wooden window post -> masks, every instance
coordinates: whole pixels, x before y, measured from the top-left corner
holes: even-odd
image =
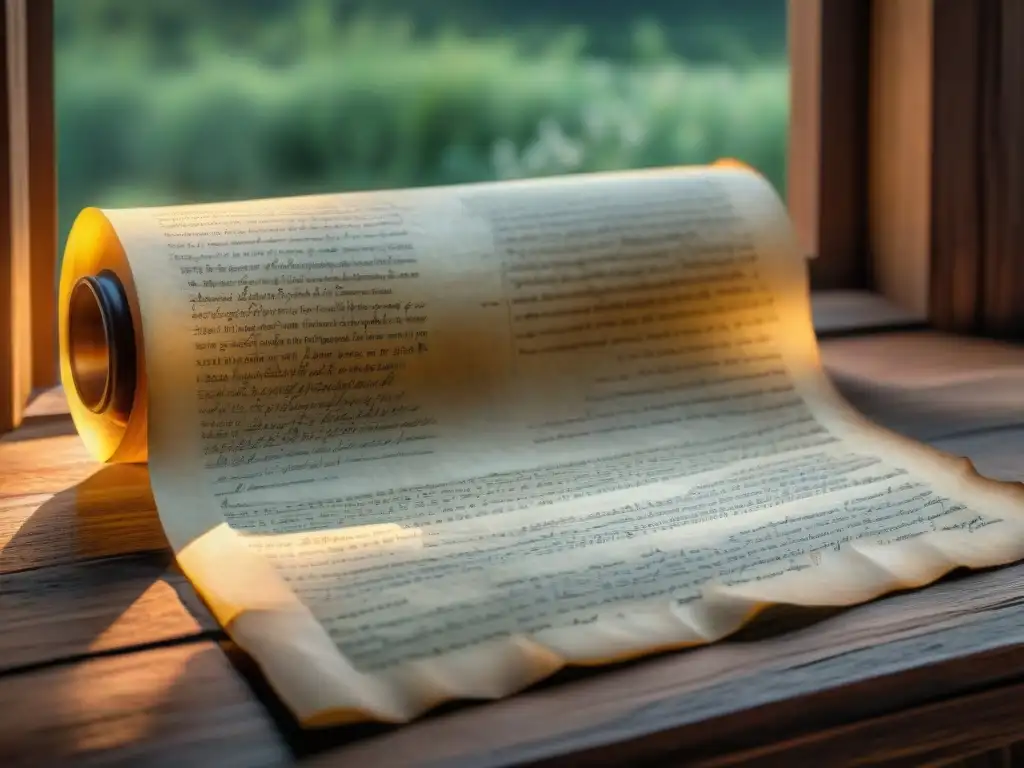
[[[812,284],[815,289],[853,289],[870,287],[864,247],[866,192],[865,184],[867,67],[869,6],[861,0],[788,0],[788,20],[791,98],[787,180],[789,212],[804,249],[816,257],[810,266]]]
[[[1024,46],[1024,5],[1018,0],[873,0],[871,7],[871,59],[868,246],[871,253],[878,290],[906,307],[926,311],[931,325],[941,330],[989,336],[1024,338]]]
[[[1024,5],[1017,0],[974,0],[966,3],[949,0],[933,0],[933,84],[934,116],[931,200],[934,212],[932,223],[931,301],[933,321],[939,328],[999,337],[1024,338],[1024,46]]]
[[[56,294],[56,174],[54,113],[53,0],[5,0],[2,29],[4,77],[0,77],[0,433],[17,425],[32,390],[57,384]]]

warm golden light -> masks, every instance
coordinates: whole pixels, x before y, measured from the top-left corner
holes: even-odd
[[[100,461],[130,462],[146,460],[146,382],[141,329],[136,324],[138,311],[131,271],[123,247],[105,215],[97,209],[87,209],[79,214],[68,236],[61,272],[58,327],[61,351],[61,376],[71,414],[80,435],[90,454]]]
[[[104,412],[110,404],[112,389],[110,358],[109,320],[104,316],[95,277],[84,277],[75,284],[69,299],[69,346],[68,353],[74,387],[83,404],[91,411],[98,414]]]
[[[598,665],[725,638],[767,605],[843,606],[935,580],[955,566],[986,567],[1024,558],[1024,489],[982,481],[968,466],[874,427],[844,402],[821,367],[811,314],[806,261],[778,196],[764,177],[734,160],[711,166],[450,187],[81,213],[69,237],[61,278],[61,367],[75,424],[94,457],[114,463],[148,460],[153,499],[178,564],[230,638],[254,659],[282,702],[302,725],[409,721],[447,699],[505,697],[567,666]],[[135,376],[126,419],[114,418],[122,371]],[[78,488],[75,508],[112,502]],[[112,642],[121,628],[112,624],[96,642]],[[135,349],[131,366],[119,352]]]
[[[103,270],[99,274],[83,276],[74,284],[69,298],[68,317],[68,355],[73,385],[84,406],[94,413],[107,415],[121,422],[126,421],[131,412],[135,387],[135,342],[127,299],[119,279],[110,270]]]

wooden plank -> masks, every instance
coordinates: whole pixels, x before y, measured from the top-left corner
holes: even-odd
[[[13,574],[0,574],[0,614],[3,618],[3,631],[0,635],[0,678],[15,671],[102,653],[106,654],[204,636],[222,636],[217,623],[202,605],[182,574],[170,565],[170,553],[160,555],[129,556],[77,564],[34,569]]]
[[[230,665],[220,648],[210,641],[201,642],[93,660],[0,679],[0,764],[8,768],[33,768],[46,765],[77,766],[122,765],[175,768],[187,765],[257,767],[291,764],[291,755],[268,715]]]
[[[1020,706],[1024,691],[1024,684],[1017,684],[879,718],[875,718],[786,742],[689,763],[702,768],[741,765],[750,767],[776,765],[781,761],[791,765],[843,765],[908,766],[949,764],[949,760],[987,750],[994,750],[1024,736],[1024,725],[1020,717]],[[988,762],[994,755],[989,754],[985,764],[975,759],[966,765],[1001,765],[1001,762]]]
[[[63,386],[59,385],[37,389],[25,410],[25,418],[30,419],[39,417],[60,416],[69,415],[69,409]]]
[[[879,336],[829,340],[821,345],[822,359],[835,384],[852,404],[878,422],[910,437],[932,443],[942,449],[971,457],[980,471],[1002,479],[1024,479],[1024,453],[1009,446],[1024,426],[1020,395],[1024,388],[1024,348],[991,340],[959,338],[936,332],[912,332]]]
[[[934,387],[953,382],[984,382],[997,375],[1013,375],[1024,371],[1024,346],[996,340],[958,336],[933,330],[924,330],[858,338],[827,340],[820,343],[820,351],[826,370],[833,376],[852,377],[886,390],[919,390],[923,397]]]
[[[939,760],[931,764],[945,768],[1013,768],[1022,764],[1024,757],[1024,751],[1020,751],[1023,744],[1015,743],[997,749],[985,751],[971,756],[950,761]]]
[[[894,304],[878,294],[865,291],[824,290],[812,292],[811,299],[813,324],[819,339],[868,331],[889,330],[922,326],[925,319],[923,315],[908,311]]]
[[[864,169],[866,146],[868,20],[867,5],[859,0],[790,0],[787,7],[790,67],[790,125],[787,164],[787,191],[789,211],[804,251],[816,256],[810,266],[812,285],[817,289],[851,289],[868,287],[864,241],[866,209]]]

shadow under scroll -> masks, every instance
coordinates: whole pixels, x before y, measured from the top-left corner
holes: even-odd
[[[113,464],[101,466],[84,480],[54,494],[27,515],[0,552],[0,573],[72,563],[84,560],[147,552],[163,553],[169,558],[168,545],[157,514],[146,467],[141,465]]]
[[[118,653],[195,632],[195,624],[183,613],[181,605],[208,630],[213,622],[173,565],[173,559],[157,516],[145,466],[107,465],[31,509],[32,496],[27,496],[20,507],[10,506],[1,511],[16,529],[0,550],[0,608],[4,629],[0,634],[0,678],[103,654]]]
[[[157,513],[145,465],[94,465],[66,473],[70,484],[39,503],[42,494],[28,492],[7,498],[0,510],[0,534],[5,526],[10,536],[0,539],[0,716],[0,766],[25,766],[76,763],[135,764],[142,755],[151,767],[242,760],[247,765],[278,765],[291,762],[261,705],[253,700],[244,681],[235,675],[215,642],[224,636],[176,567]],[[238,719],[226,728],[225,717]]]

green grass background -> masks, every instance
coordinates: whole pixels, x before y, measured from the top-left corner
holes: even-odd
[[[638,0],[632,3],[572,0],[215,0],[58,0],[56,20],[59,178],[61,236],[81,207],[177,203],[317,192],[424,185],[638,167],[707,162],[723,156],[737,157],[760,169],[783,192],[788,111],[788,74],[785,45],[785,0]]]

